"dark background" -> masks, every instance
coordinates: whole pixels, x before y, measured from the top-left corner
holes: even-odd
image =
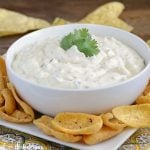
[[[110,1],[111,0],[0,0],[0,7],[6,8],[12,10],[20,12],[30,16],[43,18],[51,22],[56,17],[61,17],[70,21],[77,21],[83,18],[84,16],[92,11],[100,5]],[[137,34],[139,36],[145,40],[150,39],[150,0],[120,0],[122,1],[119,1],[124,3],[126,8],[119,18],[121,18],[134,27],[133,33]],[[0,38],[0,54],[3,54],[7,49],[10,45],[13,42],[17,39],[23,35],[18,35],[20,36],[13,36]]]

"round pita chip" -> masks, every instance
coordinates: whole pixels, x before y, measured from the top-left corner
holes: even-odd
[[[113,109],[112,112],[115,117],[119,120],[121,121],[128,126],[137,128],[141,128],[150,127],[150,104],[140,104],[138,105],[124,106],[120,106]]]
[[[60,131],[71,134],[77,135],[88,134],[92,134],[97,132],[98,131],[99,131],[103,124],[103,122],[100,116],[93,115],[89,114],[79,113],[64,112],[62,112],[64,113],[59,113],[52,121],[52,127],[57,130]]]
[[[76,142],[80,141],[82,138],[82,136],[77,135],[73,135],[61,132],[56,130],[52,128],[51,124],[51,120],[52,122],[53,118],[49,117],[45,115],[40,118],[33,121],[34,124],[46,134],[50,136],[53,136],[62,141],[69,142],[73,143]]]

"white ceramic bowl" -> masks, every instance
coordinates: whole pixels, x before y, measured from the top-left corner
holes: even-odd
[[[66,25],[54,27],[51,27],[34,32],[27,35],[16,41],[9,49],[7,53],[6,64],[9,78],[16,88],[20,96],[35,109],[40,112],[45,114],[54,115],[59,112],[67,111],[80,112],[93,113],[97,114],[103,112],[109,111],[111,109],[116,106],[123,105],[127,105],[133,103],[136,97],[141,94],[145,87],[150,77],[150,51],[147,45],[143,40],[136,36],[128,32],[118,29],[111,27],[97,25],[81,24],[74,24],[70,25]],[[100,36],[113,36],[137,51],[145,60],[145,68],[138,74],[132,78],[128,80],[105,88],[89,89],[82,90],[62,89],[57,89],[49,88],[34,84],[27,80],[22,78],[16,73],[14,71],[11,67],[12,62],[14,55],[17,51],[22,50],[25,45],[35,42],[35,41],[40,42],[44,38],[51,36],[52,37],[66,34],[71,31],[72,31],[76,28],[84,28],[88,28],[91,33]]]

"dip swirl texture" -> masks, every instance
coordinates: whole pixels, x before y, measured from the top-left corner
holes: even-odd
[[[98,54],[91,57],[86,57],[83,53],[78,50],[76,46],[72,46],[69,50],[65,51],[60,47],[60,43],[61,37],[49,38],[43,40],[43,41],[31,44],[18,51],[15,56],[12,63],[12,67],[14,71],[24,78],[34,83],[48,87],[53,88],[61,88],[76,89],[95,88],[104,87],[115,84],[128,79],[134,76],[140,72],[144,67],[144,60],[139,56],[135,50],[129,47],[116,39],[112,37],[99,37],[92,35],[93,38],[97,41],[100,51]]]

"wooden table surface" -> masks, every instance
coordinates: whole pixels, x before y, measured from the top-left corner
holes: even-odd
[[[110,1],[111,0],[42,0],[0,0],[0,7],[6,8],[12,10],[20,12],[30,16],[43,18],[49,21],[52,21],[56,16],[64,18],[70,21],[77,21],[84,17],[87,14],[92,11],[100,5]],[[145,40],[150,39],[150,0],[120,0],[125,4],[126,8],[119,18],[121,18],[133,26],[134,28],[133,32]],[[23,35],[18,35],[16,36],[12,36],[0,38],[0,54],[1,54],[5,53],[8,47],[16,40]]]

